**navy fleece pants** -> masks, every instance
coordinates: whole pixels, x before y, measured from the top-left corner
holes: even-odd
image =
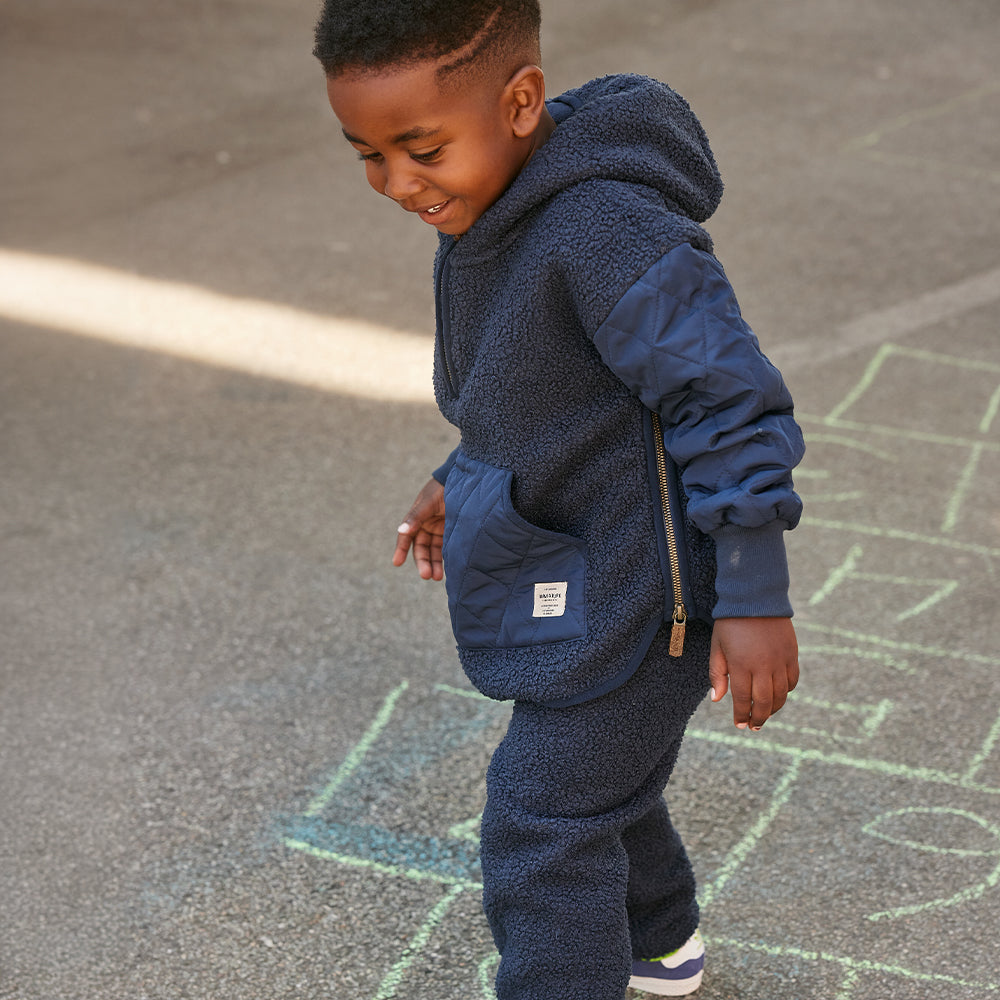
[[[662,795],[673,768],[689,718],[708,690],[708,659],[711,629],[702,623],[690,623],[682,658],[667,656],[668,632],[662,628],[636,674],[620,688],[582,705],[558,709],[516,702],[508,732],[493,756],[487,777],[488,802],[483,816],[481,844],[485,910],[501,959],[496,981],[498,1000],[622,1000],[634,958],[653,958],[678,948],[699,924],[693,872]]]

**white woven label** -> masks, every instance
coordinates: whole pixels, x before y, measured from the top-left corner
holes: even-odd
[[[535,583],[533,617],[558,617],[564,615],[565,611],[568,582],[540,583]]]

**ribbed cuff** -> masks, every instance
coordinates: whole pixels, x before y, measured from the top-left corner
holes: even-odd
[[[789,574],[783,535],[786,528],[785,522],[776,521],[758,528],[746,528],[729,524],[711,534],[716,544],[717,571],[716,582],[718,601],[713,612],[713,618],[748,617],[791,617],[793,612],[788,596]]]

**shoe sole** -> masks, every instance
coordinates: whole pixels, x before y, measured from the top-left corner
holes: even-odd
[[[685,996],[696,991],[700,987],[704,973],[700,971],[695,975],[683,980],[670,980],[632,976],[628,985],[633,989],[660,996]]]

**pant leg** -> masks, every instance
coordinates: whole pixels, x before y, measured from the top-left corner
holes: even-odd
[[[645,935],[641,946],[663,953],[683,943],[697,919],[693,875],[665,809],[659,807],[688,719],[708,689],[708,627],[689,625],[685,656],[676,659],[666,656],[667,636],[661,633],[633,678],[617,690],[585,704],[557,710],[521,703],[514,705],[510,726],[490,765],[481,841],[485,909],[501,958],[496,987],[499,1000],[619,1000],[624,997],[633,955],[628,907],[630,851],[644,875],[632,888],[638,929]],[[666,847],[647,847],[649,838],[665,838]]]
[[[666,954],[683,944],[698,926],[699,915],[695,894],[695,876],[680,836],[672,824],[666,802],[661,797],[644,817],[623,831],[622,838],[629,862],[629,873],[626,904],[633,958],[651,959]]]

